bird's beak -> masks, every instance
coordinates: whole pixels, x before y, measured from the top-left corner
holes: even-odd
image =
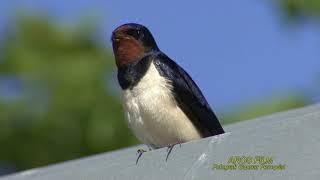
[[[113,32],[112,35],[112,41],[114,42],[118,42],[125,39],[126,40],[128,40],[133,39],[129,36],[121,33],[117,33]]]
[[[112,42],[116,42],[120,41],[120,39],[116,33],[114,32],[112,32],[111,40]]]

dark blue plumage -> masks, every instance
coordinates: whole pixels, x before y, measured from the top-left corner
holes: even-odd
[[[224,133],[224,131],[219,122],[216,116],[211,109],[205,98],[198,87],[186,71],[185,71],[177,64],[167,56],[163,53],[159,53],[155,59],[154,62],[160,74],[164,77],[170,80],[174,88],[172,92],[174,95],[175,99],[180,107],[187,115],[192,122],[198,129],[204,137],[206,137]]]

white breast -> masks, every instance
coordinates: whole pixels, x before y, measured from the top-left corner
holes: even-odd
[[[125,114],[129,125],[139,139],[146,144],[152,147],[163,147],[175,143],[188,141],[201,138],[199,133],[191,122],[181,109],[177,105],[173,97],[170,92],[170,88],[172,88],[168,82],[164,77],[160,76],[155,66],[151,63],[150,67],[144,76],[134,88],[123,91],[123,102]]]

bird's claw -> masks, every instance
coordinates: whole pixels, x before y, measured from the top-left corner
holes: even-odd
[[[144,152],[148,152],[146,150],[142,149],[138,149],[136,153],[137,157],[138,156],[136,161],[136,165],[137,164],[140,158]]]
[[[167,149],[167,153],[166,160],[167,161],[170,154],[171,154],[172,150],[175,145],[179,144],[179,145],[181,149],[181,141],[178,142],[173,144],[168,145]]]

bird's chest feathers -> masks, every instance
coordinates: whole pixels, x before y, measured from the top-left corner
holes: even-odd
[[[166,113],[168,113],[168,109],[176,108],[176,105],[170,89],[172,88],[169,82],[163,77],[161,77],[153,64],[151,64],[145,75],[141,79],[133,88],[125,90],[123,93],[123,102],[126,110],[129,116],[128,120],[130,124],[139,124],[148,123],[144,121],[151,119],[154,121],[160,121],[166,118],[161,118],[161,116],[165,116]]]
[[[172,87],[169,81],[164,78],[165,77],[160,76],[154,65],[152,63],[146,73],[136,85],[131,89],[123,90],[123,102],[125,114],[128,121],[129,125],[137,137],[143,142],[153,147],[162,147],[174,143],[187,141],[200,138],[200,135],[186,115],[177,104],[171,92]]]

